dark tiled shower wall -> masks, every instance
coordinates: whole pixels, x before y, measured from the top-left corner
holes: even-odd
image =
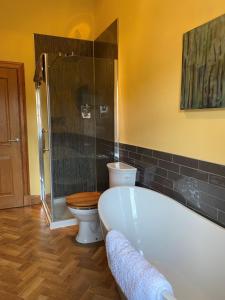
[[[78,134],[66,132],[61,133],[53,132],[52,135],[52,166],[53,188],[53,192],[55,197],[63,197],[77,192],[94,191],[96,190],[96,171],[95,164],[96,160],[95,153],[95,138],[93,137],[82,134]]]
[[[37,64],[39,58],[42,53],[56,53],[60,52],[65,53],[70,53],[75,52],[73,53],[80,56],[93,57],[93,43],[92,41],[84,40],[54,36],[39,34],[34,34],[35,56],[35,60]]]
[[[97,38],[94,42],[94,57],[97,58],[104,58],[117,59],[118,57],[118,34],[117,29],[118,25],[117,24],[117,20],[116,20]]]
[[[137,181],[137,185],[155,190],[172,198],[195,211],[208,218],[220,225],[225,226],[225,166],[186,157],[158,151],[125,144],[120,144],[120,161],[128,163],[138,168]]]
[[[67,133],[60,133],[62,134],[53,133],[52,136],[53,149],[52,153],[52,157],[54,196],[56,197],[60,197],[77,192],[88,191],[92,191],[96,190],[96,185],[98,191],[103,191],[109,188],[109,178],[108,174],[107,163],[115,161],[115,146],[114,142],[89,136]],[[93,146],[96,142],[96,156],[93,150]],[[96,163],[96,171],[95,168],[95,161]],[[91,153],[92,157],[89,157]]]

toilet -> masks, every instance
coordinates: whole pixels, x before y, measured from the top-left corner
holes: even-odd
[[[113,163],[108,163],[107,165],[109,172],[109,183],[110,187],[121,186],[134,186],[136,181],[136,178],[137,168],[134,167],[122,162],[115,162]]]
[[[98,212],[98,201],[100,197],[100,192],[83,192],[70,195],[66,197],[66,203],[68,208],[74,217],[78,220],[79,224],[79,231],[76,237],[76,241],[83,244],[92,243],[97,242],[103,240]],[[127,164],[120,162],[116,162],[112,163],[108,163],[107,165],[109,172],[109,183],[110,187],[119,186],[131,186],[135,185],[137,169]]]
[[[98,209],[97,207],[100,194],[99,192],[83,192],[81,193],[77,193],[66,197],[67,206],[70,211],[74,217],[78,220],[79,224],[79,231],[76,237],[76,241],[83,244],[97,242],[103,240],[102,235],[100,227],[100,222],[98,213]]]

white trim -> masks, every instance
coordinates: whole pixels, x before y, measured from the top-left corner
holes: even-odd
[[[71,219],[64,220],[52,222],[50,224],[50,228],[51,230],[54,229],[66,227],[76,225],[78,224],[77,220],[75,218],[71,218]]]

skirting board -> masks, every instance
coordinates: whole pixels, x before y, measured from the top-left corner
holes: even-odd
[[[50,229],[55,229],[60,228],[67,227],[71,226],[76,225],[78,224],[77,220],[74,218],[70,218],[72,219],[58,221],[52,222],[50,224]]]
[[[24,198],[24,206],[28,206],[32,205],[41,204],[40,195],[25,195]]]

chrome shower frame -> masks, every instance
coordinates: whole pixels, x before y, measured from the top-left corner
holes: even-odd
[[[51,130],[51,118],[50,95],[49,85],[48,66],[48,54],[45,53],[41,55],[40,59],[44,58],[43,59],[44,63],[42,66],[42,70],[44,69],[45,80],[47,100],[47,115],[48,119],[47,121],[48,125],[47,129],[43,128],[41,112],[41,97],[40,92],[41,84],[43,84],[43,80],[38,81],[35,86],[36,90],[35,95],[36,93],[36,106],[37,116],[38,138],[39,161],[40,181],[40,195],[43,206],[49,223],[53,221],[52,217],[53,215],[52,209],[53,205],[53,198],[52,175],[52,153]],[[49,163],[50,171],[49,169],[50,178],[50,190],[51,206],[50,210],[47,204],[46,199],[47,196],[45,186],[45,178],[44,157],[44,153],[49,151]],[[48,149],[46,149],[43,142],[45,138],[45,134],[47,134],[48,141]]]

